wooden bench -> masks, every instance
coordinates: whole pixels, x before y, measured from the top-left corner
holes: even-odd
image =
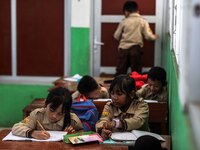
[[[168,133],[168,104],[166,103],[162,103],[158,102],[160,103],[148,103],[149,107],[149,122],[150,130],[153,132],[160,134],[167,135]],[[23,118],[27,117],[31,111],[32,111],[37,108],[40,108],[44,106],[45,99],[43,98],[36,98],[27,106],[23,109]],[[103,110],[104,106],[106,103],[106,101],[93,101],[99,112],[99,114],[101,114]]]
[[[52,91],[51,90],[61,86],[62,87],[64,87],[70,90],[71,94],[72,93],[77,90],[77,87],[78,83],[74,81],[69,81],[65,80],[65,77],[60,77],[62,78],[59,78],[53,82],[53,86],[52,87],[48,89],[48,91]],[[109,90],[110,86],[110,82],[112,81],[113,77],[94,77],[94,78],[97,82],[98,83],[104,87],[108,90]],[[108,84],[107,81],[110,81]]]
[[[149,107],[149,126],[152,132],[154,132],[160,134],[168,134],[168,103],[164,102],[160,102],[156,103],[148,103]]]

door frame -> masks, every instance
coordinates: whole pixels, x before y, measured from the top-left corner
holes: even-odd
[[[71,0],[64,0],[64,63],[63,61],[64,65],[64,76],[70,75],[71,69],[70,70],[71,62],[71,9],[72,5]]]

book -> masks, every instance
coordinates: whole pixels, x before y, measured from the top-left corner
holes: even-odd
[[[103,141],[99,134],[95,133],[97,134],[82,135],[73,137],[69,137],[69,141],[73,144],[77,144],[91,142],[98,141],[99,142],[103,142]]]
[[[78,74],[73,75],[75,76],[67,77],[63,78],[63,80],[68,81],[77,82],[83,77]]]
[[[47,142],[58,141],[62,141],[64,137],[65,134],[66,136],[67,132],[61,131],[46,131],[51,135],[49,139],[45,140],[40,140],[32,138],[22,137],[13,135],[12,132],[11,132],[2,139],[2,141],[12,140],[17,141],[32,141]]]
[[[158,103],[158,101],[156,100],[151,100],[145,99],[144,101],[148,103]]]
[[[111,99],[107,98],[97,98],[99,99],[95,99],[92,101],[104,102],[113,101]]]
[[[145,135],[149,135],[154,137],[161,141],[165,141],[165,139],[161,136],[158,134],[150,132],[137,130],[133,130],[130,132],[118,132],[112,133],[111,138],[112,140],[119,141],[134,141],[141,136]]]
[[[105,144],[116,145],[120,145],[118,146],[123,145],[131,146],[135,145],[135,141],[134,140],[130,141],[124,141],[126,140],[121,141],[117,141],[110,138],[110,139],[104,141],[99,144]]]
[[[99,142],[103,142],[103,140],[101,136],[97,133],[90,131],[86,132],[85,132],[73,134],[69,134],[65,136],[64,137],[64,142],[68,143],[77,144],[92,142],[98,141]]]

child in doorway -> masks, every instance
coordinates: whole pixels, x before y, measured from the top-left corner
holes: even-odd
[[[148,77],[147,84],[143,85],[141,89],[136,92],[138,93],[136,93],[138,96],[148,100],[157,100],[159,102],[167,102],[168,100],[167,92],[166,81],[166,71],[161,67],[159,67],[155,66],[157,67],[152,67],[148,73]]]
[[[105,98],[109,98],[109,94],[106,88],[98,84],[96,80],[92,77],[88,75],[86,75],[82,77],[79,82],[78,85],[77,90],[79,91],[74,92],[72,95],[73,100],[82,101],[86,101],[88,99],[92,99]]]
[[[115,77],[111,84],[109,91],[111,95],[112,102],[107,102],[105,106],[104,107],[102,115],[96,125],[96,131],[101,135],[104,140],[109,139],[112,133],[112,132],[123,131],[130,131],[134,129],[141,130],[149,131],[148,122],[149,110],[148,105],[142,98],[138,98],[135,93],[136,90],[135,81],[134,79],[127,75],[120,75],[116,77]]]
[[[128,1],[123,5],[123,10],[125,17],[119,25],[117,29],[114,34],[114,38],[119,41],[117,66],[116,68],[116,72],[115,76],[119,75],[120,74],[126,74],[129,66],[131,67],[131,72],[136,71],[141,74],[141,67],[142,69],[141,61],[143,42],[143,37],[146,39],[151,40],[155,40],[160,37],[159,36],[152,33],[152,31],[149,26],[148,22],[140,16],[139,11],[139,9],[137,3],[133,1]]]
[[[72,98],[69,91],[65,88],[60,87],[52,90],[48,95],[45,102],[45,108],[40,108],[36,109],[30,113],[30,115],[21,122],[15,124],[12,128],[12,134],[19,136],[33,138],[43,140],[50,138],[50,136],[47,130],[64,131],[71,133],[82,131],[83,131],[83,127],[81,122],[79,118],[74,113],[70,113],[71,109],[72,102]]]

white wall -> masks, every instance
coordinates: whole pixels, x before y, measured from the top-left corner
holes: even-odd
[[[91,1],[89,0],[74,0],[70,1],[72,2],[72,13],[71,17],[72,19],[71,23],[72,22],[71,26],[74,27],[89,27],[90,25],[90,11],[91,3],[90,5]]]

